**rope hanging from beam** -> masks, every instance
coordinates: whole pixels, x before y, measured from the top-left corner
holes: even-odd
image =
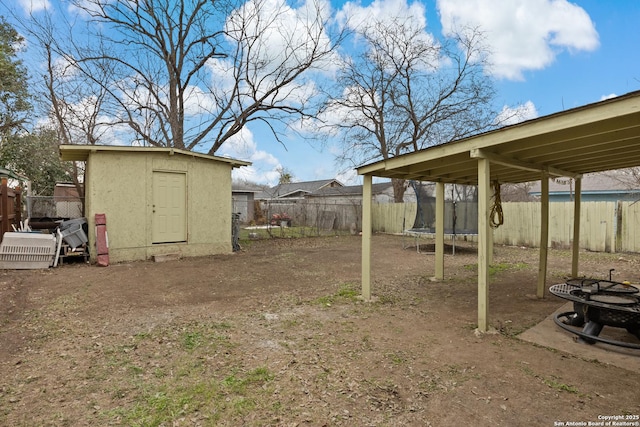
[[[489,219],[490,221],[490,226],[495,229],[502,225],[504,222],[504,217],[501,203],[500,190],[500,183],[496,180],[491,184],[494,190],[493,199],[493,203],[491,207]]]

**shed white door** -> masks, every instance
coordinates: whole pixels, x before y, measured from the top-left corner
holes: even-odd
[[[153,243],[162,243],[186,241],[186,229],[186,173],[160,172],[153,172],[153,203],[152,226],[152,239]]]

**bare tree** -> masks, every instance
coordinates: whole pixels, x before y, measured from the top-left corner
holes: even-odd
[[[368,49],[344,63],[339,76],[339,94],[331,100],[328,110],[335,119],[332,125],[340,129],[344,147],[343,160],[358,164],[380,159],[386,159],[434,145],[445,143],[487,130],[495,125],[496,112],[490,107],[495,92],[490,79],[484,73],[486,58],[482,43],[482,33],[476,29],[466,29],[455,37],[438,41],[427,35],[423,26],[412,19],[402,20],[397,19],[389,23],[375,22],[363,29],[362,35]],[[403,180],[393,180],[395,201],[401,202],[405,188]]]
[[[69,58],[85,76],[91,77],[98,63],[111,72],[108,81],[93,81],[109,95],[109,102],[115,105],[111,115],[117,120],[112,124],[126,124],[132,129],[139,144],[203,151],[213,154],[230,138],[237,134],[250,122],[262,122],[280,142],[282,129],[276,122],[286,125],[309,116],[310,105],[315,93],[309,77],[329,62],[341,37],[331,38],[326,24],[329,14],[322,1],[308,2],[298,10],[293,10],[282,1],[252,0],[238,7],[232,0],[74,0],[75,5],[89,15],[96,25],[88,26],[91,51],[76,49],[74,53],[59,52]]]
[[[40,108],[49,119],[48,123],[43,126],[56,132],[58,144],[88,144],[93,145],[103,142],[103,138],[110,130],[113,123],[107,111],[108,92],[103,85],[112,73],[109,64],[94,62],[90,73],[86,67],[82,73],[73,58],[81,56],[82,51],[77,50],[78,46],[64,42],[72,40],[73,28],[68,22],[61,22],[60,17],[53,23],[51,15],[44,14],[38,17],[31,16],[28,22],[23,22],[23,27],[30,40],[40,52],[42,58],[43,70],[41,77],[34,86]],[[67,175],[74,183],[80,197],[85,197],[82,177],[84,173],[84,165],[80,162],[71,162]]]
[[[530,195],[531,190],[532,191],[534,183],[532,182],[527,182],[523,183],[511,184],[507,183],[500,186],[500,197],[502,202],[524,202],[533,201],[534,197]]]
[[[604,175],[617,182],[622,185],[625,189],[640,192],[640,167],[633,167],[631,168],[621,169],[617,170],[609,171],[604,172]]]

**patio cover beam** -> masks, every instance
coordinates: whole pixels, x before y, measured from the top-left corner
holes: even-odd
[[[538,171],[546,173],[553,176],[569,177],[574,178],[581,176],[581,174],[560,169],[548,165],[526,162],[513,158],[494,153],[481,149],[472,149],[470,152],[470,158],[483,158],[489,160],[494,163],[518,169],[537,172]]]

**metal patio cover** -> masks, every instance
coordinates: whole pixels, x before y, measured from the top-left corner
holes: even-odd
[[[574,177],[581,174],[640,166],[640,90],[625,95],[535,119],[475,136],[363,166],[357,169],[359,174],[383,177],[478,185],[478,158],[486,158],[491,161],[491,181],[502,183],[517,183],[540,180],[542,172],[548,172],[550,176],[567,176]]]
[[[548,217],[549,213],[548,178],[555,176],[568,176],[576,179],[573,240],[572,245],[572,275],[578,272],[580,201],[582,174],[640,166],[640,90],[625,95],[528,121],[457,141],[437,146],[359,167],[358,174],[363,175],[362,264],[362,294],[365,299],[371,298],[371,189],[373,177],[398,178],[436,182],[436,236],[435,265],[436,279],[442,279],[444,274],[444,184],[449,183],[478,185],[478,330],[485,332],[488,328],[488,315],[489,265],[492,259],[492,233],[489,225],[490,183],[518,183],[540,180],[542,184],[541,211],[541,242],[548,241]],[[547,260],[547,244],[541,244],[538,274],[537,297],[544,297]]]

